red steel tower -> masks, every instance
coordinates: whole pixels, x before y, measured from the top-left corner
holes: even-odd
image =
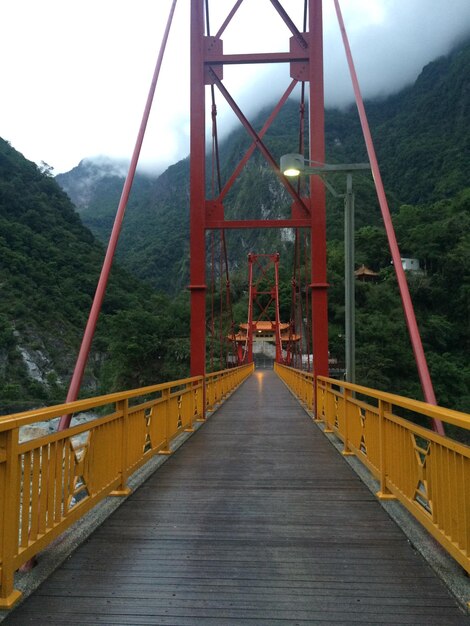
[[[322,0],[306,0],[305,5],[308,16],[300,30],[278,0],[265,1],[266,12],[275,10],[286,25],[285,50],[280,52],[252,53],[243,51],[233,54],[224,54],[223,35],[244,0],[237,0],[215,35],[207,34],[205,9],[209,10],[209,0],[191,0],[191,125],[190,148],[190,278],[191,304],[191,375],[205,374],[206,339],[205,231],[211,229],[248,228],[309,228],[311,236],[311,266],[312,338],[314,374],[328,375],[328,331],[327,306],[325,188],[319,176],[309,177],[310,197],[302,197],[280,171],[277,163],[263,141],[263,136],[298,82],[306,85],[309,103],[310,159],[320,164],[324,162],[324,113]],[[216,197],[210,200],[206,197],[206,144],[205,137],[206,85],[219,92],[228,103],[246,130],[252,141],[252,145]],[[224,198],[255,149],[261,152],[293,199],[290,219],[266,220],[226,220],[224,212]],[[286,63],[286,90],[259,133],[254,130],[224,82],[224,66],[249,64]]]

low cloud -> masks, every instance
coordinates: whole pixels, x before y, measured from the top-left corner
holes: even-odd
[[[6,25],[0,42],[0,54],[10,62],[0,66],[0,80],[4,95],[0,103],[0,135],[31,159],[50,163],[58,172],[70,169],[86,156],[103,153],[115,158],[130,160],[170,2],[142,3],[138,11],[130,10],[127,0],[113,0],[113,29],[108,29],[109,15],[108,4],[85,0],[75,8],[71,19],[70,8],[58,0],[44,0],[38,5],[29,4],[33,13],[30,20],[24,21],[24,0],[17,0],[2,7],[2,23]],[[457,43],[470,35],[470,0],[340,0],[364,98],[371,98],[388,95],[413,82],[426,64],[451,50]],[[186,156],[189,150],[189,3],[179,3],[157,89],[156,98],[140,161],[148,168],[160,169]],[[286,49],[290,34],[268,1],[246,0],[223,36],[226,52]],[[276,66],[260,79],[259,66],[248,65],[241,68],[225,67],[226,86],[249,117],[265,106],[278,100],[290,79],[287,65]],[[354,100],[342,43],[332,2],[324,2],[325,93],[327,106],[345,107]],[[232,6],[232,0],[211,0],[212,33],[216,31]],[[222,98],[217,96],[218,116],[222,137],[238,123]],[[283,1],[284,7],[300,25],[303,2]],[[47,60],[41,73],[31,59],[33,54]]]

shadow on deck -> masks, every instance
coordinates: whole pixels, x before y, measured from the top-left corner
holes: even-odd
[[[41,587],[2,622],[2,626],[49,625],[195,625],[354,624],[464,625],[470,623],[447,590],[373,496],[272,371],[257,371],[194,436],[127,500]]]

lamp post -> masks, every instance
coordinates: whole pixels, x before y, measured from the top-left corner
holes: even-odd
[[[346,380],[355,384],[355,296],[354,271],[355,261],[354,220],[354,197],[351,172],[347,172],[346,179],[345,210],[344,242],[345,244],[345,332],[346,336],[345,349],[346,371]]]
[[[353,173],[354,171],[369,170],[371,169],[370,163],[335,164],[324,164],[306,165],[304,157],[300,154],[292,153],[281,156],[280,161],[280,171],[286,176],[297,176],[301,174],[306,175],[319,175],[331,173]]]
[[[355,383],[355,299],[354,276],[354,197],[352,179],[353,172],[371,169],[369,163],[342,164],[322,164],[306,165],[304,157],[300,154],[292,153],[281,156],[280,169],[285,176],[291,177],[301,175],[325,175],[333,173],[346,173],[346,194],[338,194],[332,185],[325,178],[324,183],[334,197],[345,197],[345,236],[344,240],[345,246],[345,344],[346,378],[348,382]]]

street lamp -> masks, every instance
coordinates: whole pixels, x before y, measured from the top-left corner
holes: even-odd
[[[305,165],[304,158],[301,154],[290,153],[285,155],[281,156],[280,163],[280,168],[282,172],[285,176],[292,177],[297,176],[304,172]]]
[[[281,155],[280,164],[281,171],[285,176],[314,175],[322,176],[333,173],[347,173],[346,194],[338,194],[334,188],[325,178],[324,183],[334,197],[344,197],[345,201],[345,345],[346,367],[346,381],[355,383],[355,301],[354,278],[354,197],[352,182],[352,174],[356,171],[371,170],[369,163],[342,164],[322,164],[306,165],[303,155],[295,153]]]
[[[351,173],[362,170],[371,170],[370,163],[335,164],[329,164],[317,163],[313,165],[308,165],[308,163],[316,163],[311,161],[305,161],[303,155],[295,153],[289,153],[280,157],[280,169],[283,174],[288,177],[299,176],[300,174],[307,175],[319,175],[331,173]]]

